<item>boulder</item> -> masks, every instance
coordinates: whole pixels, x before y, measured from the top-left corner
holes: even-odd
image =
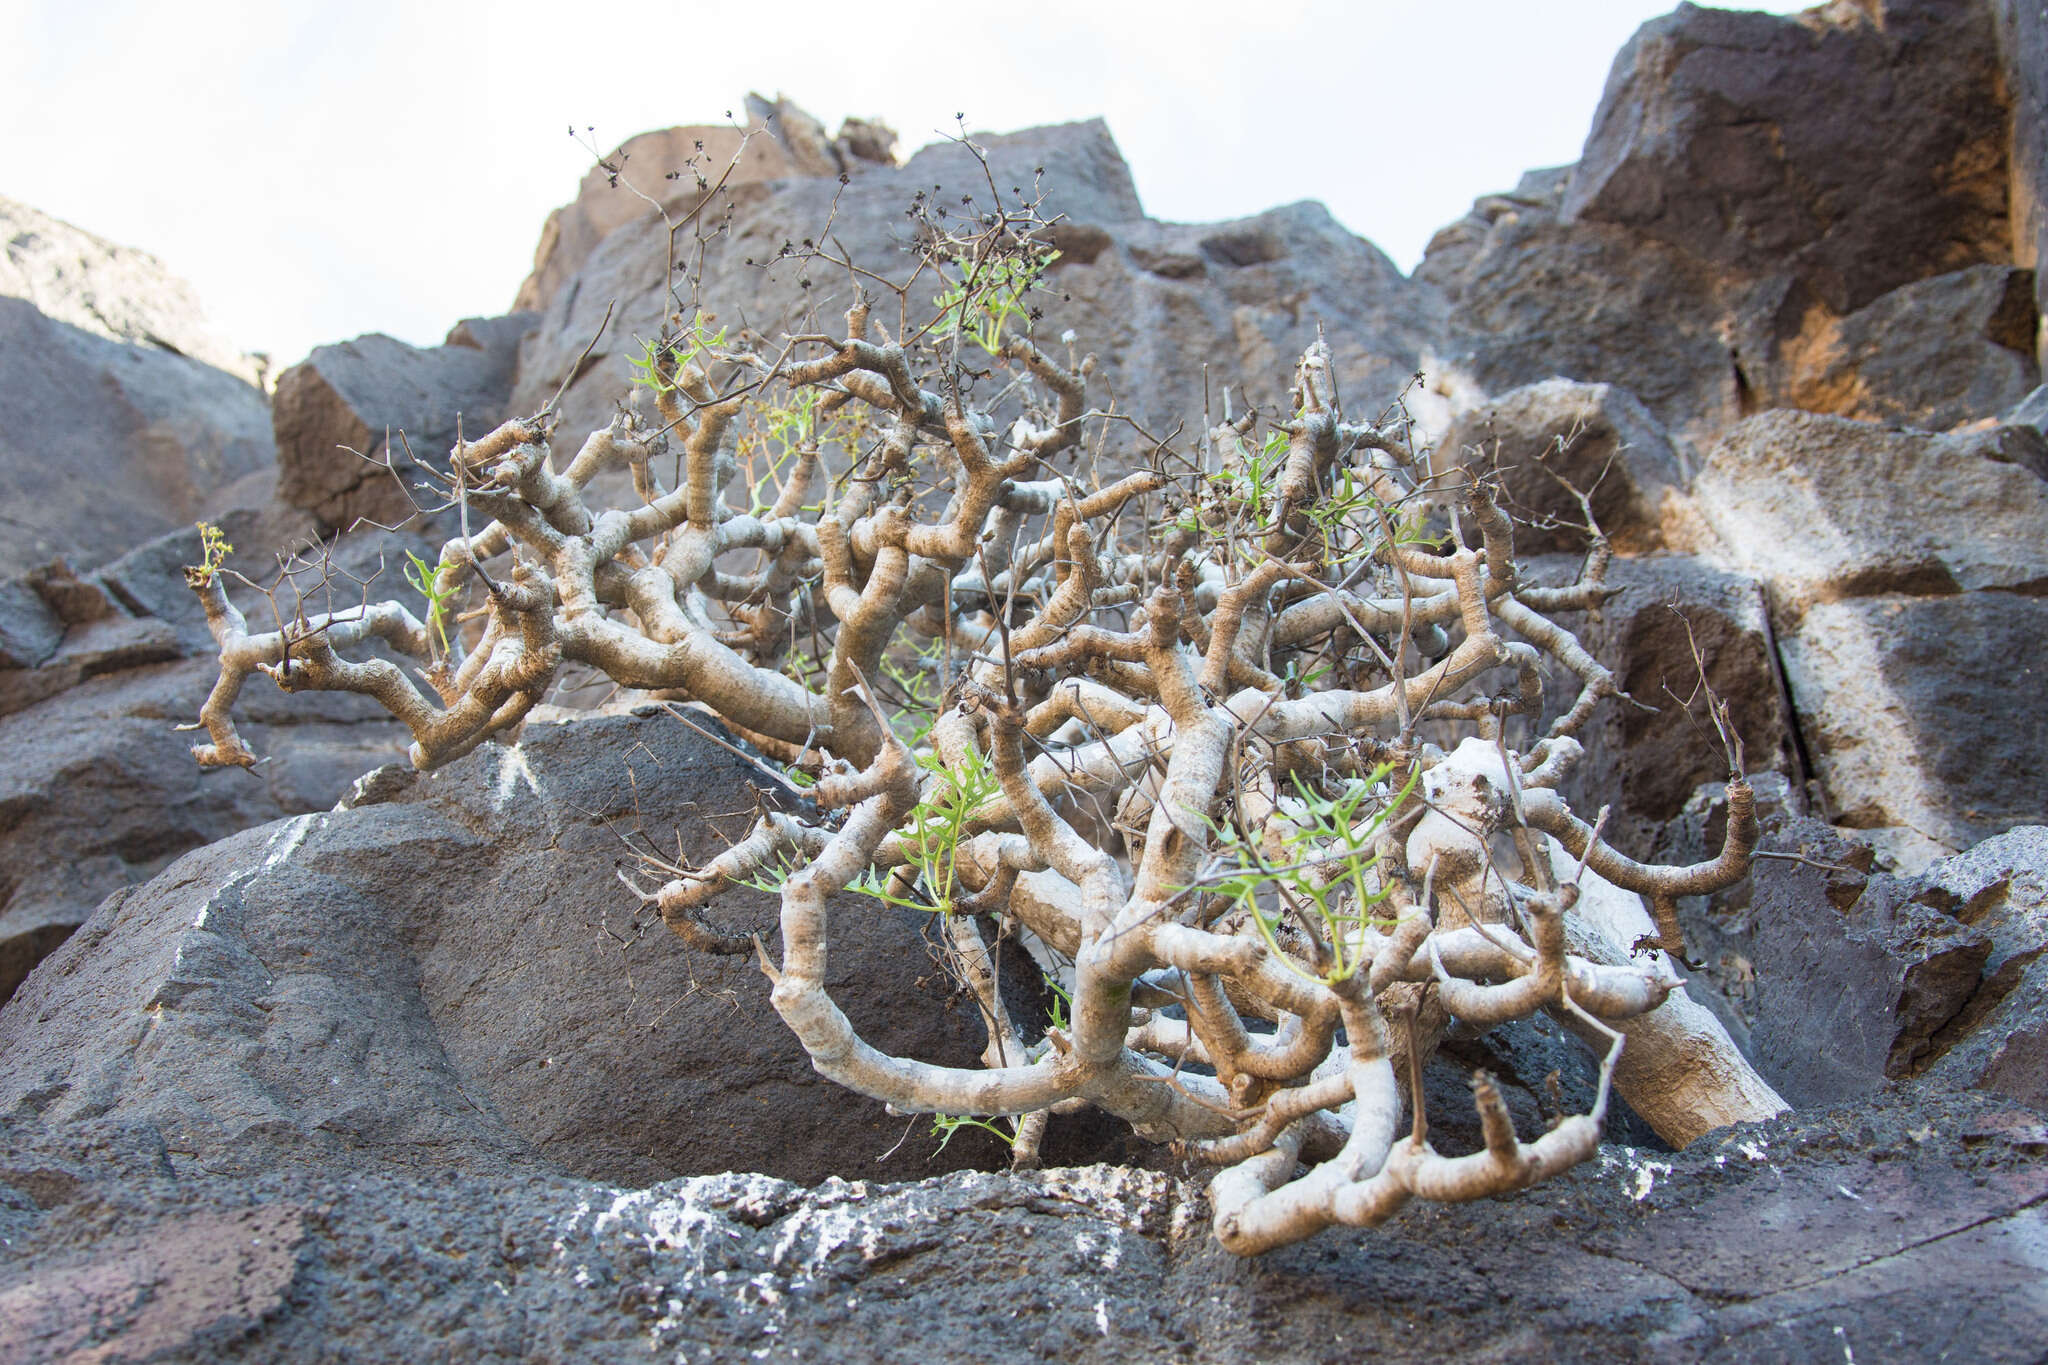
[[[193,722],[217,675],[212,640],[180,568],[199,559],[199,533],[188,527],[137,547],[95,574],[75,575],[61,562],[0,586],[0,741],[11,760],[0,774],[0,1001],[110,893],[149,878],[180,853],[281,816],[331,807],[358,775],[402,747],[404,730],[366,698],[334,693],[287,699],[265,678],[251,677],[239,707],[268,758],[256,771],[200,770],[176,726]],[[263,549],[288,542],[292,519],[275,507],[232,511],[221,520],[238,564],[262,578]],[[381,534],[330,547],[325,552],[338,570],[368,578],[381,561],[425,543]],[[234,595],[254,624],[269,621],[271,606],[260,591],[239,587]]]
[[[156,637],[169,662],[121,661],[14,714],[0,716],[0,747],[10,760],[0,772],[0,1001],[9,997],[26,974],[108,895],[150,878],[178,855],[287,814],[328,808],[366,768],[388,759],[404,733],[367,699],[339,694],[287,698],[266,680],[252,680],[240,708],[247,734],[271,760],[256,770],[201,770],[189,755],[191,739],[174,728],[195,718],[218,672],[209,658],[183,658],[175,632],[163,628]]]
[[[1936,436],[1814,414],[1778,410],[1742,422],[1709,452],[1692,490],[1728,561],[1763,580],[1783,624],[1792,625],[1813,605],[1882,593],[1947,594],[1988,590],[2025,595],[2048,589],[2048,483],[2027,463],[2038,444],[2031,428],[1976,430]]]
[[[473,439],[489,431],[511,413],[508,405],[519,341],[534,321],[531,315],[516,314],[505,318],[468,320],[457,325],[440,348],[419,349],[379,333],[320,348],[279,376],[274,403],[275,435],[279,461],[278,497],[312,514],[324,529],[347,529],[361,519],[395,526],[439,499],[419,489],[415,462],[446,472],[448,452],[459,433]]]
[[[25,578],[0,581],[0,671],[34,669],[54,653],[64,633],[63,623],[31,582]]]
[[[1687,473],[1663,428],[1635,396],[1613,385],[1551,380],[1517,389],[1457,413],[1441,444],[1475,474],[1492,477],[1505,492],[1504,505],[1516,521],[1516,553],[1537,555],[1584,549],[1584,514],[1572,489],[1587,495],[1596,521],[1618,551],[1627,554],[1687,546],[1694,516],[1682,493]]]
[[[0,195],[0,239],[6,246],[0,258],[0,297],[25,300],[51,321],[112,341],[183,356],[262,388],[268,358],[241,352],[210,329],[195,290],[148,253],[115,244]]]
[[[1724,271],[1671,245],[1618,226],[1594,222],[1564,225],[1557,208],[1571,168],[1529,175],[1514,194],[1484,196],[1466,219],[1436,235],[1415,274],[1418,281],[1441,288],[1448,302],[1448,320],[1435,352],[1449,384],[1470,383],[1486,393],[1500,393],[1553,377],[1614,384],[1636,395],[1671,433],[1697,449],[1744,415],[1750,381],[1729,349],[1725,320],[1733,310]]]
[[[1885,595],[1815,605],[1796,626],[1779,632],[1786,677],[1805,747],[1831,819],[1884,840],[1896,864],[1909,871],[2013,826],[2048,821],[2048,790],[2040,781],[2040,759],[2048,744],[2048,599],[2005,592],[1975,592],[1948,596]]]
[[[184,856],[146,885],[119,892],[21,986],[0,1016],[0,1113],[32,1111],[52,1125],[99,1119],[147,1125],[171,1148],[214,1170],[403,1165],[475,1171],[558,1169],[631,1184],[732,1168],[815,1182],[827,1175],[904,1176],[991,1158],[994,1138],[960,1137],[935,1158],[927,1120],[896,1117],[821,1078],[768,1005],[765,979],[752,959],[695,956],[616,881],[614,869],[648,847],[698,863],[744,831],[754,809],[749,767],[659,712],[530,725],[515,745],[491,744],[433,774],[363,782],[348,807],[253,828]],[[848,895],[835,904],[830,986],[859,1029],[880,1048],[936,1062],[974,1066],[984,1042],[977,1010],[956,995],[928,949],[926,917]],[[775,942],[774,899],[742,889],[716,903],[714,918]]]
[[[1584,812],[1610,807],[1606,838],[1633,856],[1651,857],[1661,836],[1702,783],[1726,779],[1728,762],[1708,716],[1700,677],[1727,706],[1751,773],[1798,773],[1793,731],[1762,591],[1756,580],[1684,554],[1614,559],[1606,577],[1614,595],[1585,617],[1564,619],[1590,653],[1610,669],[1627,698],[1607,701],[1580,735],[1587,754],[1562,790],[1574,809]],[[1578,677],[1552,664],[1545,673],[1547,718],[1562,714],[1577,699]],[[1576,575],[1579,560],[1533,559],[1525,570],[1535,582],[1564,582]],[[1676,854],[1683,863],[1714,855],[1704,849]]]
[[[2021,424],[1935,435],[1782,410],[1744,421],[1710,452],[1693,491],[1727,561],[1764,582],[1801,742],[1829,819],[1873,833],[1906,871],[2011,827],[2048,817],[2036,766],[2048,738],[2048,648],[2041,633],[2048,622],[2048,482],[2042,477],[2040,432]]]
[[[583,177],[574,201],[549,213],[536,248],[533,269],[516,294],[513,312],[545,311],[608,234],[636,220],[682,219],[699,206],[710,187],[722,181],[728,190],[794,177],[855,174],[873,165],[894,166],[896,134],[879,120],[846,118],[837,138],[828,138],[817,120],[785,97],[772,101],[751,93],[746,100],[747,125],[691,125],[641,133],[615,148]]]
[[[51,317],[26,300],[0,296],[0,409],[9,415],[0,430],[0,576],[8,579],[61,557],[80,570],[96,567],[143,540],[219,511],[225,490],[241,478],[267,470],[273,463],[269,408],[260,389],[220,369],[153,343],[116,340]]]
[[[986,192],[989,174],[1008,200],[1043,191],[1045,216],[1063,215],[1053,234],[1060,256],[1046,275],[1034,332],[1044,345],[1073,329],[1075,358],[1094,352],[1101,366],[1089,392],[1166,435],[1183,422],[1197,430],[1206,397],[1219,416],[1227,385],[1233,407],[1284,402],[1292,365],[1323,324],[1350,404],[1361,414],[1376,415],[1414,373],[1441,311],[1433,290],[1409,282],[1381,252],[1341,227],[1319,204],[1296,204],[1233,223],[1179,226],[1146,220],[1125,162],[1100,120],[974,139],[989,159],[987,174],[966,147],[948,141],[924,148],[899,168],[876,166],[840,185],[835,177],[799,177],[740,186],[721,234],[703,245],[700,300],[719,325],[747,325],[774,339],[784,331],[839,330],[850,297],[841,271],[802,261],[802,244],[831,221],[834,241],[858,264],[890,280],[907,278],[915,264],[906,212],[919,195],[946,205]],[[563,401],[565,430],[575,434],[602,425],[631,387],[630,358],[671,312],[664,226],[637,216],[608,235],[551,298],[538,330],[522,349],[513,409],[526,410],[548,400],[597,336]],[[918,286],[908,300],[914,318],[929,315],[932,290]],[[648,177],[658,183],[663,162],[649,154]],[[876,313],[895,331],[892,302]]]
[[[1834,1103],[1877,1090],[1889,1080],[1909,1075],[1933,1049],[1936,1034],[1955,1019],[1975,993],[1993,944],[1986,934],[1955,919],[1911,882],[1870,874],[1871,854],[1816,819],[1788,819],[1767,841],[1767,851],[1790,856],[1763,860],[1752,870],[1749,922],[1757,995],[1751,1045],[1758,1068],[1795,1107]]]
[[[896,133],[880,120],[845,118],[838,138],[828,135],[823,124],[788,97],[780,94],[772,101],[757,93],[749,93],[744,102],[751,128],[765,129],[789,158],[800,175],[834,175],[854,173],[866,164],[895,165]]]
[[[1967,266],[2010,260],[2006,138],[1996,26],[1987,7],[1972,0],[1864,0],[1784,17],[1686,6],[1644,25],[1616,57],[1576,171],[1561,201],[1561,220],[1619,225],[1720,267],[1757,276],[1790,273],[1833,313],[1848,314],[1906,283]]]
[[[1910,0],[1860,5],[1844,1],[1791,17],[1684,7],[1644,26],[1617,58],[1578,165],[1531,173],[1512,194],[1487,196],[1433,241],[1417,276],[1445,290],[1451,313],[1439,356],[1452,373],[1492,393],[1551,377],[1617,383],[1634,392],[1681,442],[1703,450],[1739,419],[1775,405],[1943,426],[1994,416],[2039,379],[2032,258],[2016,255],[2008,209],[2007,113],[1996,29],[1988,9],[1966,0]]]
[[[1778,406],[1852,415],[1872,421],[1940,430],[1996,414],[2020,401],[2040,382],[2041,370],[2034,354],[2035,312],[2033,272],[2002,265],[1979,265],[1905,284],[1842,318],[1811,302],[1792,333],[1774,342],[1780,364],[1756,377],[1762,387],[1750,399],[1755,407]]]
[[[1909,875],[1880,871],[1863,832],[1839,829],[1798,813],[1767,782],[1759,785],[1763,853],[1746,879],[1711,898],[1683,905],[1694,990],[1703,974],[1716,985],[1744,1026],[1745,1049],[1759,1069],[1798,1107],[1838,1103],[1900,1083],[1924,1098],[1930,1085],[1994,1090],[2039,1108],[2048,1108],[2042,1061],[2048,1051],[2048,828],[2023,825]],[[1726,807],[1718,787],[1701,791],[1658,856],[1697,857],[1721,838]]]
[[[1926,1070],[1932,1079],[1998,1091],[2048,1111],[2048,829],[2037,825],[2017,828],[1931,866],[1922,874],[1923,894],[1991,940],[1982,980],[1966,1005],[1934,1040],[1939,1055]]]
[[[542,228],[531,273],[516,291],[513,312],[544,312],[608,234],[636,220],[660,215],[634,189],[653,197],[675,218],[686,214],[701,202],[707,189],[724,175],[729,190],[800,174],[778,140],[754,130],[718,125],[694,125],[642,133],[624,142],[584,175],[573,202],[551,211]]]

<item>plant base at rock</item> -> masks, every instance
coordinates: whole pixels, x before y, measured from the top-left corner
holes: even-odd
[[[286,689],[368,694],[411,729],[413,764],[430,770],[514,729],[572,674],[710,711],[765,755],[783,793],[732,848],[699,866],[647,851],[627,884],[694,948],[760,957],[775,1008],[823,1075],[904,1111],[1007,1120],[1018,1165],[1034,1165],[1047,1124],[1090,1105],[1224,1169],[1209,1193],[1223,1245],[1249,1255],[1331,1226],[1381,1223],[1412,1199],[1463,1203],[1527,1187],[1597,1150],[1610,1083],[1671,1143],[1784,1107],[1677,980],[1678,898],[1725,888],[1745,872],[1757,831],[1739,743],[1726,728],[1729,818],[1719,854],[1689,867],[1645,866],[1618,853],[1554,791],[1583,754],[1575,736],[1617,687],[1558,618],[1599,604],[1608,551],[1586,496],[1574,493],[1591,550],[1578,581],[1556,588],[1524,582],[1495,491],[1417,445],[1398,401],[1366,419],[1347,409],[1327,345],[1308,347],[1280,412],[1204,413],[1195,438],[1149,432],[1089,395],[1095,357],[1048,352],[1029,333],[1055,224],[991,181],[958,212],[919,198],[913,264],[897,282],[810,244],[783,249],[810,281],[841,280],[853,303],[830,331],[819,313],[772,337],[709,319],[688,302],[703,220],[670,225],[674,315],[638,364],[660,425],[622,413],[558,465],[551,408],[455,445],[434,489],[464,528],[412,576],[430,615],[298,563],[272,589],[277,629],[252,630],[211,563],[189,574],[221,651],[201,764],[253,764],[231,716],[242,682],[258,670]],[[839,893],[927,911],[986,1028],[981,1068],[888,1054],[860,1035],[826,984]],[[1596,1102],[1524,1141],[1491,1077],[1473,1076],[1484,1150],[1451,1157],[1430,1146],[1419,1068],[1453,1023],[1489,1027],[1546,1010],[1603,1058]],[[1056,1024],[1018,1018],[996,983],[1005,943],[1056,967],[1072,1001]],[[780,950],[719,928],[712,901],[733,882],[773,888],[781,897]],[[1578,694],[1546,722],[1544,667],[1565,669]],[[593,493],[606,474],[631,479],[630,506],[604,508]]]

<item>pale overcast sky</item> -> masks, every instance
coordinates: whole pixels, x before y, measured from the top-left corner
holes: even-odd
[[[848,114],[878,116],[899,130],[905,152],[929,142],[963,110],[972,129],[992,131],[1104,115],[1153,217],[1199,221],[1239,216],[1298,199],[1322,199],[1343,222],[1411,269],[1432,233],[1483,193],[1511,187],[1523,169],[1575,160],[1613,55],[1639,23],[1671,7],[1662,0],[1232,0],[1066,0],[932,6],[669,0],[532,4],[531,0],[354,0],[346,5],[269,0],[0,0],[0,193],[158,257],[197,286],[217,331],[286,365],[315,345],[375,330],[431,345],[461,316],[504,312],[527,269],[545,213],[571,196],[590,159],[566,134],[590,124],[606,148],[649,128],[720,120],[752,89],[789,95],[833,129]]]

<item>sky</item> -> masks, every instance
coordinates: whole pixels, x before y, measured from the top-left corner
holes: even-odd
[[[1105,116],[1152,217],[1209,222],[1313,198],[1410,270],[1431,236],[1482,194],[1512,187],[1523,170],[1575,161],[1616,50],[1667,0],[1231,0],[1060,0],[906,8],[797,0],[534,3],[530,0],[184,0],[0,0],[0,192],[118,243],[146,249],[195,285],[217,332],[286,366],[317,345],[373,331],[434,345],[459,318],[505,312],[528,269],[545,214],[572,196],[592,157],[567,131],[592,127],[604,149],[648,128],[723,121],[750,90],[790,96],[833,130],[846,115],[879,117],[899,131],[904,154],[951,130],[956,111],[978,132]]]

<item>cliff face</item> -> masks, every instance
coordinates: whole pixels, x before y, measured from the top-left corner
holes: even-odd
[[[109,340],[144,346],[188,357],[257,387],[263,386],[264,359],[241,352],[211,328],[195,290],[145,251],[116,244],[0,195],[0,235],[7,240],[0,258],[0,296],[24,300],[51,320]]]
[[[194,291],[146,253],[112,244],[9,199],[0,203],[0,413],[0,577],[13,577],[62,556],[75,567],[95,567],[138,543],[216,509],[216,494],[239,479],[260,478],[272,465],[270,422],[259,359],[239,353],[209,330]]]
[[[635,398],[628,359],[673,316],[676,260],[706,313],[765,335],[840,328],[855,280],[807,258],[821,228],[860,268],[901,279],[917,259],[907,206],[985,191],[984,166],[956,143],[898,159],[879,124],[828,133],[789,101],[752,101],[747,128],[675,127],[629,140],[548,220],[511,316],[462,322],[432,351],[373,335],[321,348],[264,394],[260,365],[208,335],[191,292],[148,258],[0,200],[0,710],[0,1339],[71,1351],[77,1295],[142,1303],[140,1236],[174,1250],[161,1304],[105,1317],[137,1353],[197,1359],[243,1333],[253,1354],[314,1350],[327,1327],[433,1279],[461,1307],[406,1317],[366,1358],[678,1346],[680,1321],[723,1351],[881,1331],[833,1303],[899,1296],[904,1335],[1029,1310],[1034,1326],[988,1358],[1058,1358],[1128,1332],[1133,1355],[1171,1338],[1199,1358],[1284,1358],[1305,1332],[1402,1359],[1417,1343],[1389,1303],[1456,1318],[1426,1353],[1485,1354],[1506,1341],[1653,1338],[1687,1351],[1806,1357],[1884,1340],[1899,1357],[1940,1352],[1975,1310],[2036,1332],[2048,1036],[2048,391],[2047,387],[2048,13],[2036,0],[1844,0],[1789,18],[1685,7],[1644,27],[1618,56],[1579,162],[1532,172],[1440,232],[1412,278],[1309,202],[1212,225],[1153,221],[1100,121],[977,138],[995,180],[1060,215],[1035,334],[1098,355],[1088,399],[1161,438],[1223,407],[1282,403],[1291,359],[1321,333],[1355,408],[1402,391],[1440,454],[1497,478],[1533,577],[1558,582],[1578,567],[1577,486],[1616,549],[1609,601],[1574,627],[1632,699],[1589,728],[1573,805],[1610,811],[1604,837],[1631,855],[1683,863],[1718,849],[1727,806],[1698,684],[1727,702],[1765,805],[1765,860],[1736,888],[1684,904],[1694,990],[1802,1115],[1651,1160],[1632,1149],[1506,1206],[1538,1233],[1474,1278],[1469,1246],[1499,1209],[1410,1220],[1324,1265],[1310,1246],[1251,1276],[1200,1244],[1197,1192],[1158,1172],[937,1178],[870,1201],[866,1186],[703,1174],[737,1164],[796,1180],[924,1173],[881,1108],[825,1088],[767,1010],[754,974],[608,911],[610,822],[682,823],[692,858],[718,847],[710,817],[750,800],[728,757],[632,715],[553,720],[425,779],[391,768],[403,736],[361,697],[249,697],[268,766],[201,777],[168,726],[193,717],[214,677],[208,637],[176,570],[199,556],[192,518],[220,519],[248,563],[323,533],[341,575],[374,582],[452,531],[446,516],[390,534],[352,525],[411,513],[405,482],[368,462],[443,461],[451,439],[562,395],[563,428],[577,437]],[[1561,1040],[1532,1030],[1460,1043],[1540,1123],[1548,1073],[1575,1096],[1591,1074]],[[863,1003],[906,1051],[971,1056],[978,1028],[902,981]],[[214,1267],[259,1186],[283,1255]],[[871,923],[835,964],[919,954],[916,924]],[[1065,1159],[1161,1159],[1076,1127]],[[1061,1289],[1007,1287],[1060,1242]],[[999,1161],[965,1134],[946,1162]],[[640,1196],[592,1183],[676,1178]]]

